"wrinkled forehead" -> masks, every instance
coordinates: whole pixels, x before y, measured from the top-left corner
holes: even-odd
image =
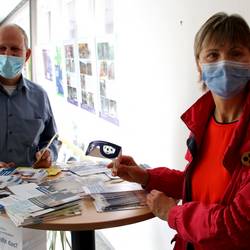
[[[15,43],[15,42],[21,44],[19,43],[24,44],[25,42],[25,38],[21,31],[16,27],[12,25],[7,25],[9,26],[0,26],[0,41],[7,41]]]

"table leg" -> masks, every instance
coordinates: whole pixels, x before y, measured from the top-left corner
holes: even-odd
[[[95,250],[95,232],[94,230],[91,230],[87,231],[71,231],[71,238],[72,246],[72,250]]]

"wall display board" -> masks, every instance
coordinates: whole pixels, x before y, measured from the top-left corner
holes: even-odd
[[[64,47],[65,61],[66,73],[67,93],[67,98],[68,102],[78,106],[78,102],[77,93],[78,89],[77,84],[77,77],[75,64],[74,45],[72,44],[66,44]]]
[[[64,98],[69,105],[73,105],[84,112],[90,112],[98,117],[119,126],[117,96],[117,85],[115,77],[115,41],[113,15],[113,0],[68,0],[58,1],[38,0],[37,8],[39,9],[38,14],[38,43],[40,64],[43,69],[42,77],[45,81],[54,83],[56,94]]]
[[[98,115],[103,118],[116,124],[120,124],[117,117],[117,103],[116,98],[117,94],[115,90],[116,90],[115,74],[114,42],[110,39],[107,38],[103,40],[99,40],[96,44],[97,48],[97,59],[98,79],[100,90],[101,109]]]
[[[94,57],[94,51],[93,46],[90,42],[82,40],[77,45],[79,56],[80,79],[80,83],[81,99],[80,103],[81,108],[91,112],[95,114],[95,103],[94,98],[96,91],[96,84],[94,74],[95,74],[94,67],[95,60]]]
[[[56,89],[56,93],[59,95],[64,96],[63,80],[62,73],[62,53],[60,47],[56,47],[55,50],[55,73]]]

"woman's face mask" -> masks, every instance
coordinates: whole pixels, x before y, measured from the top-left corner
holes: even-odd
[[[0,55],[0,75],[5,78],[10,79],[12,79],[16,77],[22,71],[25,61],[23,57],[10,56],[4,55]]]
[[[224,99],[228,99],[238,94],[246,87],[247,83],[250,79],[250,63],[239,63],[239,62],[223,60],[224,61],[220,61],[213,63],[206,63],[202,64],[202,79],[210,91],[215,94],[223,98]]]

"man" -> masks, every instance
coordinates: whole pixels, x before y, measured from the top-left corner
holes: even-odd
[[[50,140],[56,133],[57,130],[50,104],[47,94],[41,87],[28,80],[23,77],[22,72],[25,63],[31,55],[31,51],[28,47],[28,39],[24,30],[16,24],[0,25],[0,167],[21,166],[31,166],[35,163],[35,167],[50,167],[52,161],[56,160],[57,156],[57,140],[54,140],[53,142],[40,159],[41,154]]]

